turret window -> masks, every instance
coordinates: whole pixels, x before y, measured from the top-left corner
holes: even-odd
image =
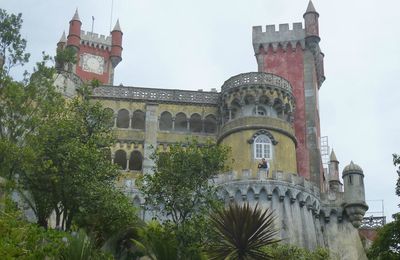
[[[254,141],[254,151],[255,159],[261,159],[263,158],[268,159],[272,159],[272,143],[270,139],[265,135],[259,135]]]

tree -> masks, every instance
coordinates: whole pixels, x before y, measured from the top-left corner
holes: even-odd
[[[144,175],[142,184],[140,188],[144,194],[147,204],[156,208],[167,218],[173,222],[171,224],[174,229],[174,234],[178,242],[178,250],[181,257],[193,255],[192,250],[197,250],[202,242],[206,239],[205,234],[208,225],[204,217],[216,203],[216,187],[211,183],[211,179],[228,168],[226,161],[228,158],[229,150],[226,146],[218,145],[210,141],[204,144],[200,144],[195,139],[184,143],[178,143],[170,146],[168,151],[155,151],[152,158],[155,160],[154,174]]]
[[[8,14],[4,9],[0,9],[0,69],[2,75],[7,75],[12,67],[18,65],[22,65],[29,61],[30,54],[25,53],[26,45],[27,41],[21,37],[20,31],[22,24],[22,14],[20,13],[16,15],[14,14]]]
[[[215,233],[214,241],[206,248],[211,259],[236,259],[240,260],[249,259],[272,259],[271,255],[261,249],[265,246],[279,242],[280,240],[275,238],[278,232],[274,227],[274,218],[273,213],[268,210],[262,210],[256,205],[253,210],[248,203],[242,206],[235,204],[230,204],[228,208],[217,210],[211,217],[212,227]]]
[[[388,259],[388,260],[400,258],[400,213],[393,214],[394,221],[387,224],[378,230],[377,237],[370,248],[367,253],[369,259]],[[393,154],[393,160],[394,166],[398,166],[399,168],[397,171],[398,177],[396,185],[396,195],[400,196],[400,156],[396,154]]]

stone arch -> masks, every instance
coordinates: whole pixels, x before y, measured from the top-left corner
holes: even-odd
[[[276,112],[276,115],[270,115],[272,116],[279,117],[282,113],[283,109],[284,111],[284,106],[282,100],[278,98],[277,97],[274,101],[272,108],[273,107],[272,113]]]
[[[244,104],[247,105],[254,105],[255,103],[255,97],[253,95],[249,94],[248,94],[244,97],[243,101],[244,99]]]
[[[133,204],[137,207],[139,208],[141,205],[141,201],[138,195],[136,195],[133,200]]]
[[[233,119],[238,118],[241,114],[241,107],[240,102],[239,100],[235,98],[231,103],[230,105],[231,113],[231,119]]]
[[[265,187],[262,187],[259,193],[259,201],[264,202],[268,200],[268,195],[267,191]]]
[[[202,132],[202,119],[200,115],[196,113],[195,113],[193,114],[192,114],[189,121],[190,129],[191,132],[195,132],[197,133]]]
[[[207,115],[204,120],[204,129],[205,133],[216,133],[217,131],[217,121],[215,116],[211,114],[209,115]]]
[[[125,151],[123,150],[117,150],[114,155],[114,164],[115,164],[119,165],[121,170],[125,170],[127,166],[127,155]]]
[[[274,137],[269,131],[265,129],[260,129],[262,130],[259,130],[255,133],[253,135],[248,141],[249,144],[253,144],[256,138],[260,135],[266,135],[271,141],[273,145],[276,145],[278,143]]]
[[[283,200],[284,196],[284,195],[281,189],[277,186],[275,187],[274,188],[272,194],[273,194],[277,195],[280,200]]]
[[[187,131],[187,115],[181,112],[175,116],[175,130],[178,131]]]
[[[115,125],[119,128],[129,128],[129,122],[130,118],[129,111],[125,109],[121,109],[118,111],[117,118],[117,125]]]
[[[307,196],[305,202],[305,204],[308,210],[310,210],[312,208],[312,204],[311,197],[309,196]]]
[[[269,105],[270,101],[269,97],[267,95],[263,95],[259,97],[259,102],[257,103],[264,105]]]
[[[247,191],[247,201],[250,202],[256,202],[255,193],[252,187],[249,187]]]
[[[141,171],[142,169],[143,156],[142,155],[140,151],[139,151],[136,150],[131,152],[129,162],[129,170]]]
[[[301,192],[300,192],[296,195],[296,199],[299,203],[302,208],[305,204],[304,194]]]
[[[133,129],[145,130],[145,114],[144,112],[140,110],[137,110],[133,113],[132,118],[132,123],[131,125]]]
[[[171,130],[173,127],[173,121],[171,113],[167,111],[163,111],[160,116],[159,127],[160,130]]]
[[[109,127],[113,127],[114,125],[114,112],[115,114],[114,109],[106,107],[108,108],[104,108],[104,112],[109,120],[108,120],[107,124]]]
[[[256,105],[258,106],[254,107],[252,114],[258,116],[266,116],[267,114],[267,110],[264,106],[260,105]]]
[[[292,191],[291,189],[287,189],[285,193],[285,196],[289,198],[290,202],[293,203],[296,201],[296,197],[294,196]]]
[[[243,201],[242,192],[241,193],[240,189],[238,189],[235,191],[235,195],[234,199],[235,197],[235,202],[238,203],[242,202]]]

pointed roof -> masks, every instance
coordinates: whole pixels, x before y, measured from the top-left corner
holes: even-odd
[[[66,43],[67,41],[66,34],[65,36],[65,31],[63,31],[63,33],[59,41],[59,43]]]
[[[330,161],[333,162],[339,162],[337,159],[337,158],[333,149],[332,150],[332,151],[330,155]]]
[[[311,0],[310,0],[307,8],[306,13],[311,12],[316,12],[315,8]]]
[[[343,173],[342,174],[344,175],[350,173],[359,173],[363,175],[363,171],[361,167],[353,162],[352,160],[349,165],[348,165],[343,169]]]
[[[78,9],[77,7],[74,15],[72,19],[71,20],[71,21],[74,20],[80,21],[80,18],[78,13]]]
[[[121,31],[120,24],[119,23],[119,19],[117,19],[117,21],[114,27],[113,31]]]

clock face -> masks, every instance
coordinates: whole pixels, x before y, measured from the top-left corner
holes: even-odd
[[[102,75],[104,71],[104,58],[100,56],[89,54],[86,53],[82,55],[82,69],[85,71],[94,73]]]

